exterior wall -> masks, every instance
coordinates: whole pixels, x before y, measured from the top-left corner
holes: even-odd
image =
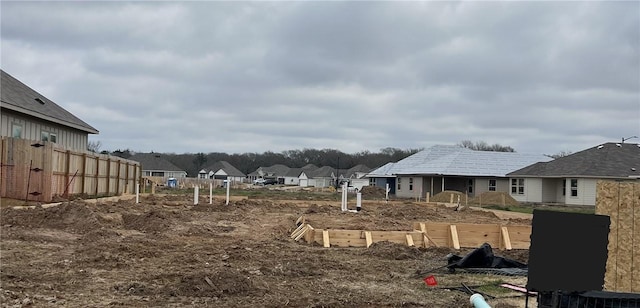
[[[334,182],[334,180],[330,178],[317,178],[313,179],[310,179],[309,181],[310,187],[313,180],[313,187],[317,187],[320,188],[332,186],[332,185]]]
[[[88,133],[84,132],[47,121],[43,121],[33,117],[23,115],[3,109],[0,115],[0,136],[5,136],[12,137],[12,126],[14,123],[22,126],[22,134],[21,139],[41,141],[41,132],[45,131],[51,133],[56,134],[56,144],[73,150],[86,151],[88,142]]]
[[[284,179],[284,184],[287,185],[291,185],[298,186],[300,181],[298,177],[289,176],[285,176]]]
[[[397,197],[402,198],[410,198],[423,197],[427,192],[422,191],[423,183],[423,177],[419,176],[398,176],[396,180],[396,189],[395,193]],[[413,183],[410,183],[411,179],[413,180]],[[400,185],[400,187],[397,186]]]
[[[474,195],[479,195],[485,192],[489,192],[489,180],[496,180],[496,190],[494,191],[501,192],[510,192],[510,180],[503,178],[474,178]]]
[[[511,188],[509,186],[509,192],[512,197],[519,202],[529,202],[538,203],[542,202],[542,194],[543,188],[542,179],[538,178],[524,178],[524,194],[521,195],[516,193],[511,192]],[[511,183],[511,179],[521,179],[519,178],[510,178],[508,183]]]
[[[571,197],[570,179],[568,179],[567,186],[567,194],[565,203],[568,205],[587,205],[596,206],[596,191],[597,181],[596,179],[578,178],[578,197]]]

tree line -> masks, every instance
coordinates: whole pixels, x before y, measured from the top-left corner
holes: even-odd
[[[388,147],[382,149],[378,152],[363,151],[351,154],[334,149],[317,149],[287,150],[279,153],[270,151],[259,153],[253,153],[231,154],[218,152],[206,153],[187,153],[183,154],[167,153],[159,153],[170,162],[181,169],[186,171],[189,177],[196,177],[199,171],[206,168],[219,161],[227,161],[246,175],[260,168],[280,164],[293,168],[299,168],[312,163],[316,167],[329,166],[339,169],[348,169],[360,164],[364,165],[370,168],[377,168],[389,162],[397,162],[424,149],[420,148],[406,149]],[[489,144],[483,141],[475,142],[464,140],[456,144],[462,147],[480,151],[516,152],[512,147],[495,144]],[[136,153],[129,149],[110,151],[100,151],[101,143],[97,142],[90,142],[89,147],[90,151],[122,157],[127,159]]]

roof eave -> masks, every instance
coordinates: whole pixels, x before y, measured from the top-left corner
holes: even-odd
[[[73,128],[79,130],[92,134],[99,134],[98,130],[90,126],[87,127],[79,125],[62,120],[46,115],[23,108],[9,103],[2,100],[2,108],[4,108],[17,112],[48,121],[58,124]]]

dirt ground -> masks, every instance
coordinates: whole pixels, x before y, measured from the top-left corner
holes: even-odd
[[[441,288],[445,286],[480,285],[503,281],[524,285],[527,278],[432,271],[440,285],[428,287],[417,272],[446,265],[446,255],[452,253],[463,255],[470,250],[457,251],[446,248],[414,248],[387,242],[376,243],[369,248],[329,248],[293,241],[289,236],[298,217],[305,215],[306,221],[317,228],[382,230],[411,230],[412,223],[422,221],[530,224],[528,219],[501,220],[492,213],[472,210],[457,212],[443,206],[398,201],[387,204],[365,200],[360,213],[342,213],[339,202],[292,201],[248,199],[232,202],[227,206],[217,199],[211,206],[204,197],[195,207],[192,196],[151,195],[142,197],[140,204],[129,201],[87,203],[77,200],[46,208],[16,209],[6,206],[0,209],[1,240],[0,245],[0,300],[2,307],[99,307],[112,306],[135,307],[172,307],[191,306],[236,307],[470,307],[467,293]],[[515,293],[505,293],[499,288],[493,288],[498,299],[488,300],[492,307],[524,307],[524,298]],[[496,251],[496,254],[527,262],[528,251]]]

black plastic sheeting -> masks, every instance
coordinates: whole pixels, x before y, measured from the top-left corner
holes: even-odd
[[[528,265],[518,261],[494,255],[492,248],[488,243],[484,243],[483,245],[469,253],[463,257],[456,255],[452,255],[448,257],[448,264],[447,268],[454,270],[457,268],[468,269],[487,268],[496,269],[511,268],[526,269]]]

